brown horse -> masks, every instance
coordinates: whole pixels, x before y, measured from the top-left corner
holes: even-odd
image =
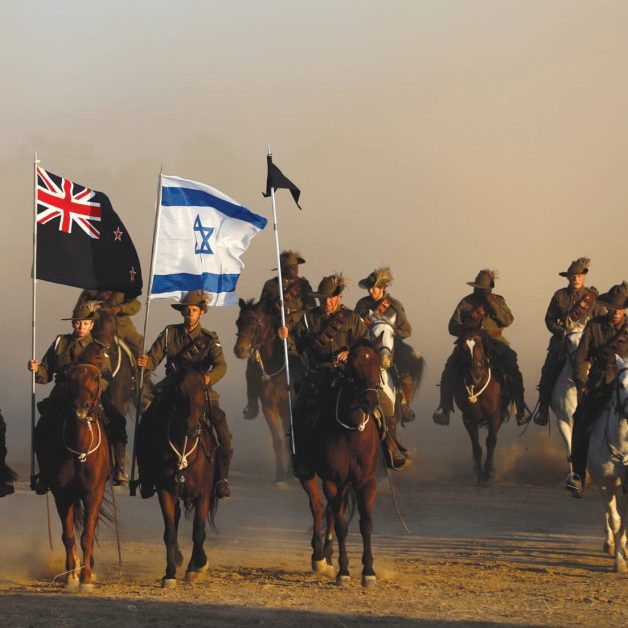
[[[178,542],[178,529],[181,513],[181,501],[185,505],[186,515],[194,511],[193,528],[193,551],[187,567],[185,578],[188,583],[194,581],[209,568],[204,546],[206,535],[205,528],[208,518],[212,527],[217,504],[215,492],[215,469],[217,445],[214,434],[207,429],[207,419],[211,420],[211,410],[203,375],[195,369],[189,369],[179,374],[176,386],[160,400],[156,401],[142,419],[138,436],[138,460],[140,467],[140,478],[154,478],[165,526],[164,539],[166,547],[166,572],[161,582],[163,588],[176,588],[176,569],[183,561]]]
[[[493,478],[493,460],[498,431],[503,419],[504,402],[502,396],[502,383],[493,369],[486,354],[482,334],[472,333],[460,339],[457,348],[461,364],[461,377],[454,388],[454,398],[462,413],[464,425],[471,439],[474,464],[478,485],[481,481],[488,482]],[[479,440],[479,428],[485,424],[488,428],[486,460],[482,469],[482,450]]]
[[[277,341],[272,314],[261,301],[256,303],[239,299],[240,312],[236,322],[237,330],[237,337],[234,349],[235,356],[243,360],[252,357],[260,367],[262,380],[260,397],[263,413],[271,433],[276,463],[276,481],[281,482],[290,477],[290,463],[289,442],[287,436],[290,430],[289,419],[288,400],[284,362],[284,356],[281,346]]]
[[[96,527],[99,517],[111,518],[103,507],[105,489],[111,466],[108,438],[100,414],[101,375],[100,368],[100,347],[93,343],[83,351],[77,364],[70,369],[68,376],[68,397],[65,403],[60,401],[48,418],[51,441],[46,443],[47,453],[43,462],[49,466],[46,472],[62,525],[62,538],[66,551],[66,588],[86,590],[93,588],[93,548]],[[83,555],[83,563],[81,567],[76,547],[75,531],[83,531],[80,538]]]
[[[319,418],[313,434],[307,439],[308,447],[306,454],[316,474],[310,479],[300,481],[308,496],[313,517],[312,554],[312,570],[324,572],[331,563],[333,547],[333,528],[337,533],[339,549],[339,569],[336,580],[338,584],[344,585],[350,581],[346,544],[348,525],[345,514],[351,487],[355,493],[360,519],[360,531],[363,539],[362,572],[362,584],[367,587],[376,583],[371,545],[372,511],[376,496],[376,473],[380,442],[380,435],[373,417],[378,404],[380,369],[377,348],[368,341],[361,341],[350,352],[343,374],[329,389],[320,391]],[[333,527],[329,519],[324,543],[322,538],[325,515],[333,512]],[[326,509],[316,475],[320,479],[327,502]]]
[[[126,416],[134,391],[137,379],[137,369],[134,356],[127,344],[117,336],[117,329],[116,318],[111,309],[105,306],[98,311],[98,317],[94,323],[93,337],[105,345],[111,364],[113,378],[108,391],[110,401],[122,416]]]

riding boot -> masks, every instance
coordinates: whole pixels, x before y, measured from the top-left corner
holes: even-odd
[[[252,420],[258,416],[259,410],[259,399],[261,392],[262,374],[258,364],[250,357],[247,362],[246,373],[247,397],[247,404],[243,411],[243,415],[245,419]]]
[[[403,470],[411,466],[411,461],[407,454],[406,450],[400,446],[395,436],[396,428],[394,416],[386,417],[387,430],[385,438],[382,442],[383,449],[385,456],[386,466],[391,469],[398,471]]]
[[[562,341],[552,338],[546,359],[541,372],[541,378],[539,384],[539,408],[534,418],[534,422],[539,425],[543,426],[547,424],[549,419],[549,410],[553,388],[564,365],[565,360],[561,355],[561,351]]]
[[[232,435],[228,427],[224,411],[216,405],[212,403],[211,408],[211,421],[217,435],[219,442],[219,449],[216,461],[216,477],[215,490],[218,498],[228,498],[230,495],[230,487],[228,477],[230,462],[233,454],[232,443]]]
[[[117,442],[112,445],[114,456],[114,461],[113,482],[115,486],[124,486],[129,483],[129,479],[125,469],[125,461],[126,447],[124,442]]]

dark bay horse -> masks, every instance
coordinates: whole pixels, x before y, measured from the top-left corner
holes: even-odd
[[[502,395],[502,385],[486,354],[482,333],[472,333],[460,339],[457,348],[461,362],[461,377],[454,388],[454,398],[461,411],[464,425],[471,439],[475,471],[477,475],[477,483],[490,481],[493,476],[493,460],[498,431],[503,419],[504,402]],[[484,468],[482,468],[482,449],[479,442],[479,428],[484,425],[488,427],[488,435],[486,441],[487,450]]]
[[[93,589],[93,547],[97,522],[100,516],[112,519],[103,507],[106,483],[110,474],[111,464],[108,437],[101,418],[100,404],[101,384],[100,357],[101,348],[93,343],[83,351],[77,364],[68,373],[68,398],[65,403],[60,402],[48,417],[50,434],[55,437],[46,444],[47,454],[44,459],[49,467],[46,472],[62,525],[62,538],[66,551],[66,589],[73,590],[79,588],[83,591]],[[83,562],[81,566],[76,546],[75,531],[82,531],[80,540],[83,554]]]
[[[189,582],[197,580],[208,568],[208,562],[204,547],[206,536],[205,528],[208,518],[212,527],[217,504],[215,492],[215,469],[217,444],[214,436],[206,427],[207,419],[211,419],[211,411],[203,375],[195,369],[188,369],[179,375],[175,388],[163,398],[155,403],[143,417],[138,435],[138,461],[140,468],[140,478],[150,477],[154,479],[165,525],[164,538],[166,549],[166,572],[161,582],[163,588],[177,587],[176,571],[183,561],[177,538],[182,501],[187,515],[193,511],[193,550],[184,578]]]
[[[117,336],[116,317],[110,308],[104,306],[98,312],[98,316],[94,325],[93,336],[105,345],[111,364],[113,378],[109,388],[109,397],[112,404],[122,416],[126,416],[132,399],[137,379],[137,369],[134,355],[126,343]]]
[[[329,390],[321,391],[318,422],[309,442],[308,457],[312,461],[316,475],[300,482],[308,496],[313,517],[312,554],[312,570],[323,571],[331,562],[334,527],[337,534],[339,549],[339,569],[336,580],[338,584],[347,584],[350,580],[346,542],[348,531],[346,516],[349,492],[351,487],[355,493],[360,519],[360,531],[363,539],[362,572],[362,586],[370,586],[376,583],[371,545],[372,526],[372,511],[376,496],[376,474],[380,443],[380,433],[372,415],[378,406],[380,367],[377,349],[370,341],[361,341],[351,350],[343,374]],[[333,527],[329,521],[323,542],[323,523],[328,513],[333,513]],[[322,495],[317,476],[322,482]],[[323,499],[323,493],[327,501],[327,509]]]
[[[239,299],[240,312],[236,322],[237,336],[234,352],[237,358],[244,359],[253,358],[261,369],[262,379],[260,398],[263,413],[271,433],[276,463],[276,481],[281,482],[291,477],[289,443],[287,435],[290,431],[287,389],[283,350],[279,342],[277,342],[272,313],[266,309],[263,302],[255,303]]]

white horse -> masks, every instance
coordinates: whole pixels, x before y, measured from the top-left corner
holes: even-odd
[[[380,355],[380,380],[383,394],[387,397],[390,402],[390,409],[396,410],[397,390],[391,370],[395,337],[394,326],[394,321],[382,315],[379,315],[373,312],[369,312],[369,318],[371,322],[369,329],[371,339],[374,340],[380,337],[379,357]]]
[[[563,341],[563,350],[566,356],[565,364],[554,386],[551,397],[550,406],[557,419],[559,431],[564,443],[568,462],[571,455],[571,449],[573,425],[573,415],[577,406],[577,391],[573,376],[573,365],[575,353],[578,347],[585,325],[581,323],[570,323],[567,333]],[[568,479],[573,475],[573,469],[569,461],[570,469]]]
[[[593,425],[589,444],[588,459],[588,471],[593,481],[598,487],[605,504],[605,518],[606,538],[604,550],[615,558],[615,572],[628,572],[626,545],[626,531],[628,523],[628,460],[628,360],[616,356],[616,363],[619,374],[615,383],[611,397]]]

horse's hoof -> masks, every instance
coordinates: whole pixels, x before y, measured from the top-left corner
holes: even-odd
[[[328,565],[326,559],[322,559],[320,560],[312,560],[312,571],[319,573],[323,573],[327,572],[328,568]]]
[[[67,581],[64,587],[64,591],[69,592],[77,592],[79,589],[79,581],[77,577],[76,579],[72,579]]]
[[[336,580],[336,584],[340,586],[346,586],[350,585],[351,579],[349,575],[344,575],[338,574]]]
[[[161,581],[161,587],[167,589],[173,589],[177,588],[177,582],[175,578],[167,578],[163,577]]]
[[[94,584],[90,582],[91,583],[81,583],[79,587],[80,594],[81,593],[91,593],[95,590],[95,586]]]
[[[208,570],[208,561],[206,561],[205,565],[201,567],[197,567],[194,565],[189,565],[184,577],[184,581],[189,583],[193,583],[199,580],[203,574],[205,574]]]
[[[616,562],[615,565],[615,572],[620,573],[628,573],[628,566],[625,561],[620,561],[622,562]]]
[[[376,583],[376,576],[374,575],[363,575],[362,578],[362,586],[365,587],[371,587],[375,585]]]

